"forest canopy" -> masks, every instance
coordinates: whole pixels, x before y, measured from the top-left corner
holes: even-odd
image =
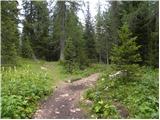
[[[97,11],[97,15],[92,19],[89,2],[79,1],[56,1],[22,1],[23,11],[23,15],[17,7],[20,2],[14,1],[2,1],[2,35],[2,65],[7,65],[16,64],[16,60],[18,56],[26,58],[37,59],[41,59],[49,61],[55,61],[60,60],[66,62],[72,61],[72,63],[78,65],[80,68],[86,65],[90,62],[97,62],[109,64],[112,64],[111,56],[111,50],[114,45],[119,45],[119,37],[118,32],[123,25],[126,24],[128,25],[133,37],[137,37],[136,41],[135,41],[137,45],[141,46],[138,50],[142,59],[138,64],[143,65],[147,65],[151,66],[158,67],[158,61],[159,57],[158,50],[158,24],[159,20],[158,15],[159,15],[158,8],[158,1],[108,1],[109,7],[102,11],[101,4],[99,0]],[[84,11],[85,19],[85,24],[83,24],[78,15],[78,11]],[[23,28],[21,33],[18,29],[18,24],[22,24]],[[21,21],[19,16],[23,16],[25,18]],[[85,10],[81,9],[85,4]],[[92,20],[95,19],[95,22]]]

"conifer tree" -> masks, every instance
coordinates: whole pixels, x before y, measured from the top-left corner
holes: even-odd
[[[1,1],[1,27],[2,35],[1,33],[2,47],[2,64],[15,65],[17,63],[18,51],[19,36],[18,27],[18,14],[19,10],[17,8],[18,2],[16,1]]]
[[[28,38],[28,36],[24,37],[26,38],[23,37],[23,42],[21,52],[22,57],[27,58],[32,58],[33,56],[33,49],[31,47],[30,42]]]
[[[66,36],[67,40],[71,40],[72,40],[72,43],[74,47],[74,64],[73,62],[74,66],[76,63],[76,67],[80,69],[83,69],[87,64],[88,66],[87,61],[87,59],[85,51],[85,42],[83,38],[83,28],[80,22],[79,21],[77,14],[78,6],[79,5],[75,2],[70,2],[70,8],[68,10],[67,14],[68,18],[67,16],[66,27]],[[66,40],[66,45],[67,43],[67,42]],[[65,54],[67,54],[66,52]]]
[[[118,41],[118,31],[121,25],[121,14],[120,5],[120,1],[110,1],[111,7],[110,5],[109,11],[110,13],[108,17],[111,19],[110,24],[111,22],[110,27],[110,28],[112,36],[111,35],[112,39],[112,40],[116,45]]]
[[[128,76],[133,75],[136,70],[136,66],[135,65],[142,60],[141,59],[139,52],[138,54],[138,48],[139,50],[140,46],[136,44],[135,39],[136,41],[137,37],[133,37],[131,32],[130,32],[129,28],[127,24],[124,24],[121,28],[119,32],[119,39],[118,44],[119,45],[115,44],[112,50],[112,55],[111,60],[112,58],[112,63],[116,64],[117,68],[116,69],[118,70],[127,71],[128,75]]]
[[[65,64],[67,71],[71,73],[73,70],[73,69],[75,66],[74,67],[76,54],[75,51],[75,46],[73,44],[73,40],[70,38],[68,38],[66,42],[64,54],[65,56]]]
[[[127,22],[129,25],[131,32],[132,30],[133,35],[138,37],[136,41],[137,44],[142,46],[139,50],[142,60],[140,64],[153,66],[158,67],[158,61],[159,57],[158,52],[158,28],[158,11],[158,1],[125,1],[121,2],[121,14],[122,18],[121,21],[123,22]]]
[[[58,1],[57,4],[59,7],[59,14],[60,28],[61,32],[60,30],[60,60],[63,61],[64,61],[64,53],[65,45],[66,35],[65,30],[66,32],[65,27],[66,13],[66,1]]]
[[[104,43],[103,41],[104,44],[102,44],[103,48],[103,52],[105,57],[105,60],[104,60],[106,64],[110,64],[110,54],[113,42],[112,37],[113,36],[109,33],[111,33],[110,22],[111,21],[109,16],[109,12],[107,11],[103,13],[103,22],[104,20],[103,24],[104,22],[103,26],[104,28],[103,39]]]
[[[101,64],[102,60],[102,47],[101,47],[103,43],[102,40],[103,42],[102,38],[103,30],[103,20],[101,12],[101,6],[99,1],[98,3],[98,12],[96,18],[96,41],[95,39],[96,47],[96,51],[98,55],[98,60]]]
[[[85,49],[87,56],[89,59],[95,59],[96,58],[96,54],[94,53],[96,53],[95,46],[94,31],[92,24],[91,19],[90,9],[89,2],[87,2],[87,12],[86,10],[87,14],[86,12],[85,25],[84,38],[86,42],[85,43],[85,47],[86,45]]]
[[[32,56],[32,58],[35,58],[46,59],[46,55],[48,43],[49,29],[49,12],[47,6],[47,2],[45,1],[23,1],[23,7],[25,12],[24,16],[25,18],[23,22],[23,26],[22,41],[22,49],[26,49],[25,47],[26,47],[25,45],[29,46],[28,51],[26,50],[25,51],[26,52],[29,52],[24,54],[24,50],[22,54],[22,55],[26,57],[26,55]],[[33,51],[32,54],[30,51]],[[32,50],[29,49],[31,48]],[[30,54],[32,55],[29,55]]]
[[[148,21],[149,19],[149,22],[147,24],[149,29],[149,33],[148,34],[150,35],[148,43],[148,48],[147,46],[148,50],[147,55],[148,55],[147,62],[148,65],[156,67],[159,67],[159,61],[158,63],[159,59],[159,26],[158,28],[159,20],[159,16],[158,18],[159,13],[158,8],[159,8],[158,1],[154,1],[153,3],[153,1],[149,3],[150,7],[149,11],[150,10]]]

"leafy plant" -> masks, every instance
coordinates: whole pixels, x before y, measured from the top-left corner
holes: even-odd
[[[95,102],[94,103],[92,107],[92,113],[90,114],[93,114],[99,118],[122,118],[122,116],[114,105],[113,103],[116,102],[122,103],[129,113],[127,118],[149,119],[150,118],[159,118],[159,104],[158,97],[159,99],[158,92],[159,87],[158,78],[158,71],[159,70],[148,67],[143,67],[139,68],[140,72],[139,71],[140,76],[138,80],[130,82],[125,82],[124,84],[123,80],[117,79],[109,79],[109,74],[110,74],[115,71],[113,69],[109,71],[107,70],[104,71],[101,77],[98,81],[95,88],[89,89],[86,93],[86,98],[91,100]],[[100,93],[98,95],[98,100],[96,94],[96,93]]]
[[[26,68],[20,71],[16,69],[16,67],[13,68],[8,68],[3,71],[2,72],[2,114],[2,118],[30,118],[32,117],[32,113],[35,111],[37,102],[38,100],[49,93],[51,89],[49,86],[49,81],[51,80],[46,73],[35,73],[28,68]]]

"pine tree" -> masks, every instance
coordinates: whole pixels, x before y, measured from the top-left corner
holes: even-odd
[[[134,75],[135,71],[139,68],[135,68],[138,66],[135,66],[135,65],[142,60],[141,59],[139,52],[138,54],[138,48],[139,50],[140,46],[136,44],[135,39],[136,41],[137,37],[132,37],[132,33],[131,33],[127,24],[124,24],[121,28],[119,32],[119,38],[118,45],[114,45],[113,49],[112,50],[112,55],[111,60],[112,58],[112,63],[116,64],[117,68],[116,68],[117,70],[126,71],[128,72],[128,76]]]

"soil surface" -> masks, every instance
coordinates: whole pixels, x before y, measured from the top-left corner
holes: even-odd
[[[80,108],[79,109],[79,104],[80,98],[84,91],[91,86],[93,86],[98,79],[99,75],[100,74],[96,73],[89,76],[90,77],[83,78],[77,81],[75,81],[71,83],[63,83],[58,87],[56,89],[52,94],[53,95],[49,96],[47,100],[42,102],[42,103],[39,108],[36,112],[33,117],[35,119],[83,119],[87,118],[84,111]]]

